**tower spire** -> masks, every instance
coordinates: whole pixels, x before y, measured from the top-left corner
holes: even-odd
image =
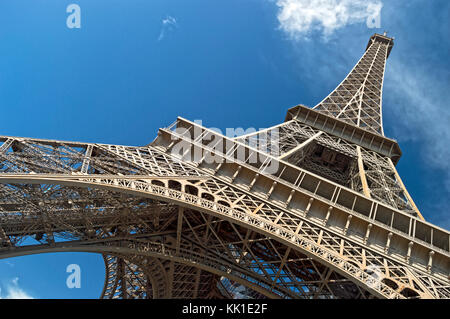
[[[414,216],[423,217],[408,193],[395,168],[402,152],[396,141],[384,136],[382,121],[382,88],[386,61],[393,46],[393,38],[378,34],[373,34],[370,39],[364,54],[341,84],[322,101],[313,108],[298,105],[288,110],[284,123],[262,131],[239,137],[239,141],[248,144],[257,142],[265,145],[268,135],[274,140],[272,148],[279,152],[278,158],[364,194],[368,198],[373,198]]]
[[[370,39],[367,47],[365,53],[341,84],[322,101],[312,109],[352,124],[371,132],[383,135],[382,116],[382,91],[385,68],[386,61],[393,46],[393,38],[387,37],[385,31],[384,35],[374,34]]]

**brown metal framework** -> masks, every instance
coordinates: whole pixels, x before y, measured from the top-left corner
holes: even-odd
[[[46,140],[0,136],[0,258],[47,252],[83,251],[103,254],[107,274],[101,298],[427,298],[450,298],[449,269],[449,232],[425,221],[406,190],[395,168],[401,153],[397,142],[383,136],[381,112],[381,93],[386,60],[394,43],[390,37],[375,34],[371,39],[364,55],[347,77],[328,97],[312,109],[300,105],[290,109],[284,123],[262,131],[232,139],[182,118],[167,128],[160,129],[158,136],[150,145],[139,147]],[[205,138],[226,141],[213,147]],[[199,160],[192,161],[190,155],[196,152],[203,154]],[[184,152],[176,153],[173,148],[183,142]],[[268,164],[275,165],[275,171],[267,172]]]

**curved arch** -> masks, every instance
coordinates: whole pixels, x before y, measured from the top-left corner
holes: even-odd
[[[188,195],[189,194],[197,196],[199,193],[199,192],[198,188],[192,185],[185,185],[185,191]]]
[[[383,278],[381,281],[385,284],[392,288],[392,289],[397,290],[398,288],[398,284],[394,281],[388,278]]]
[[[168,188],[173,189],[180,191],[182,190],[182,184],[178,181],[170,179],[168,182]]]
[[[32,175],[28,174],[4,177],[0,181],[2,183],[19,183],[23,182],[39,184],[59,184],[80,187],[96,187],[150,198],[165,202],[171,202],[183,207],[191,208],[240,225],[246,228],[271,238],[318,261],[349,279],[351,281],[381,298],[403,298],[405,297],[382,282],[374,286],[372,277],[351,263],[333,252],[322,247],[314,241],[304,237],[300,234],[273,223],[261,216],[250,214],[239,208],[233,208],[221,205],[213,201],[170,188],[156,185],[153,181],[161,182],[161,178],[149,176],[144,181],[129,179],[125,177],[109,178],[78,176]],[[179,182],[186,185],[186,178]],[[215,200],[220,197],[216,194]]]
[[[410,288],[406,287],[402,289],[400,293],[405,297],[408,298],[419,298],[420,296],[418,292]]]
[[[218,204],[228,207],[231,207],[231,204],[227,201],[221,200],[216,201],[218,202]]]
[[[207,192],[202,192],[200,197],[203,199],[205,199],[212,202],[215,202],[216,200],[215,196]]]
[[[150,182],[154,185],[161,186],[161,187],[165,187],[165,183],[159,180],[153,180]]]
[[[110,241],[106,240],[89,243],[79,241],[58,243],[51,246],[38,245],[21,247],[0,255],[0,259],[29,255],[45,253],[66,252],[81,252],[100,253],[108,255],[118,255],[123,256],[134,255],[157,258],[175,261],[175,262],[192,266],[216,275],[225,277],[254,290],[269,298],[280,298],[280,295],[290,294],[292,298],[296,296],[291,292],[285,291],[275,293],[271,291],[269,281],[263,278],[257,278],[255,274],[246,269],[239,268],[224,261],[214,257],[199,254],[187,249],[182,249],[177,253],[174,248],[159,242],[155,242],[127,239]]]

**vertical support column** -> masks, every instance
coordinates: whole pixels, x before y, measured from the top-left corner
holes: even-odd
[[[410,241],[408,244],[408,248],[406,258],[406,262],[409,262],[411,256],[412,250],[412,248],[414,244],[414,242]]]
[[[371,198],[370,191],[367,181],[364,168],[362,155],[361,151],[360,146],[357,146],[358,164],[359,173],[363,189],[363,192],[366,197]]]
[[[430,251],[429,254],[429,259],[427,267],[427,271],[430,272],[431,272],[432,266],[433,257],[435,253],[434,251]]]
[[[344,235],[346,235],[349,227],[350,226],[351,218],[352,220],[352,215],[348,215],[347,219],[343,232]]]
[[[306,215],[308,214],[312,204],[314,200],[315,199],[311,197],[308,202],[307,206],[304,212],[304,216],[308,216]]]
[[[391,237],[392,239],[393,233],[391,232],[389,232],[387,239],[387,240],[384,250],[385,253],[388,253],[390,247],[391,241]]]

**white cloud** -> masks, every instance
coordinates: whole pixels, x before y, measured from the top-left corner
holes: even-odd
[[[379,16],[383,5],[380,0],[277,0],[276,4],[279,8],[278,19],[281,29],[288,34],[289,37],[296,39],[307,38],[311,31],[316,30],[323,33],[324,37],[331,35],[336,30],[351,24],[373,21],[372,18]]]
[[[18,277],[14,277],[16,278],[12,279],[12,281],[11,281],[14,286],[17,286],[18,284],[19,277],[18,279]]]
[[[164,38],[167,33],[177,27],[177,22],[175,18],[171,16],[168,16],[162,20],[162,24],[161,31],[158,38],[158,41],[160,41]]]
[[[11,280],[9,285],[7,285],[6,289],[6,293],[5,295],[3,294],[1,288],[0,291],[0,299],[35,299],[32,296],[19,287],[18,283],[19,279],[20,278],[16,277]]]
[[[176,20],[175,18],[171,16],[167,16],[166,18],[162,20],[163,25],[176,25]]]

